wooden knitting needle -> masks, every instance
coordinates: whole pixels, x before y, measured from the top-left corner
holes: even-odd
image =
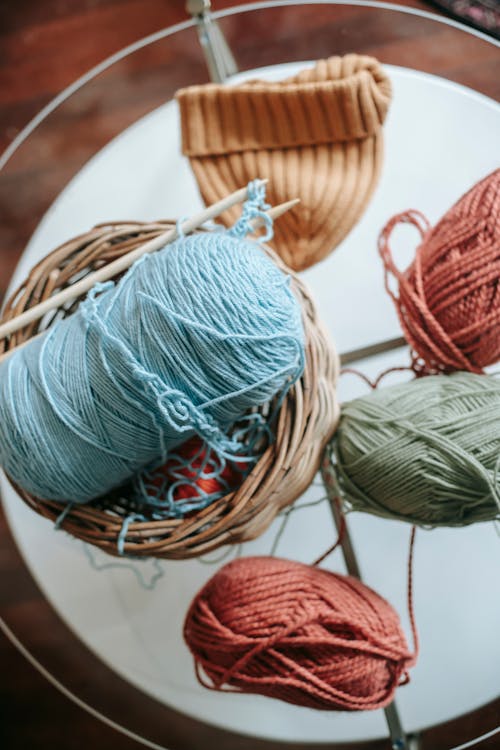
[[[271,208],[265,212],[273,221],[275,220],[291,209],[299,203],[301,199],[299,198],[295,198]],[[260,218],[256,218],[250,222],[254,229],[258,228],[264,225],[264,219]]]
[[[106,281],[124,271],[140,257],[145,254],[155,251],[174,241],[178,236],[176,227],[164,233],[88,276],[0,326],[0,340],[68,301],[88,291],[98,282]],[[183,233],[187,234],[198,228],[207,221],[216,217],[246,197],[248,189],[244,188],[209,207],[196,216],[184,222],[181,227]],[[300,199],[296,198],[271,208],[266,213],[274,221],[299,203]],[[30,341],[46,333],[42,331],[24,342],[0,355],[0,363],[5,360],[13,353]],[[258,218],[250,222],[255,230],[264,224],[264,219]],[[269,180],[262,180],[260,184],[264,184]]]
[[[177,228],[173,228],[153,239],[68,287],[60,292],[29,309],[0,326],[0,340],[34,321],[39,319],[48,312],[85,293],[98,283],[108,281],[126,270],[139,258],[146,254],[158,250],[178,237]],[[195,216],[182,223],[181,229],[184,234],[188,234],[199,228],[206,222],[214,219],[227,210],[247,198],[247,188],[245,187],[227,196],[220,201],[208,207]],[[259,180],[260,185],[266,184],[268,179]]]

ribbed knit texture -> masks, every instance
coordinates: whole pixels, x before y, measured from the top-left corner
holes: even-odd
[[[209,85],[188,87],[177,93],[181,116],[183,151],[189,158],[204,200],[209,204],[257,176],[269,178],[268,195],[271,203],[278,203],[300,196],[301,204],[281,218],[276,227],[272,244],[288,265],[297,270],[305,268],[324,257],[339,244],[362,215],[377,183],[383,157],[382,126],[391,100],[391,86],[388,77],[374,58],[352,54],[320,61],[315,66],[280,82],[251,81],[235,86]],[[228,224],[234,220],[236,214],[232,210],[221,217]]]
[[[390,702],[398,685],[408,680],[407,671],[415,662],[416,654],[410,653],[397,614],[387,601],[358,580],[292,561],[270,557],[252,557],[236,560],[224,566],[195,597],[185,620],[184,637],[194,657],[198,677],[204,686],[221,690],[225,684],[245,693],[257,693],[298,705],[323,710],[364,710],[381,708]],[[417,632],[411,615],[414,638]]]

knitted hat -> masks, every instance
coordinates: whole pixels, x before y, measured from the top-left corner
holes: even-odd
[[[280,82],[252,81],[232,86],[213,84],[193,86],[181,90],[175,95],[180,105],[183,153],[188,156],[204,200],[211,204],[256,177],[270,178],[267,193],[271,203],[277,204],[299,196],[301,203],[277,222],[272,244],[287,264],[296,270],[304,269],[328,255],[343,239],[362,215],[377,183],[383,158],[382,127],[391,99],[391,83],[376,59],[370,57],[351,54],[320,61],[313,67]],[[238,208],[223,213],[222,219],[226,225],[235,221]]]

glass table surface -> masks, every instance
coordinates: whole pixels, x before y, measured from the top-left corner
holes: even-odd
[[[328,508],[318,479],[285,520],[280,516],[263,536],[239,549],[229,547],[202,560],[122,564],[84,546],[29,511],[2,476],[3,509],[13,538],[4,534],[6,545],[16,545],[20,558],[15,574],[36,600],[51,635],[47,646],[17,621],[11,580],[0,583],[0,611],[7,634],[58,686],[100,716],[153,747],[310,748],[369,742],[371,747],[387,747],[384,713],[318,713],[255,696],[230,696],[206,691],[196,683],[192,662],[181,636],[184,614],[193,595],[218,567],[236,554],[277,554],[310,563],[331,545],[335,532]],[[303,274],[341,353],[400,335],[397,318],[385,290],[375,240],[385,221],[398,211],[417,207],[434,223],[458,197],[499,162],[500,107],[497,103],[499,52],[493,41],[437,17],[378,3],[289,3],[247,5],[217,15],[241,71],[235,79],[259,77],[277,81],[320,58],[352,51],[375,55],[387,68],[395,94],[385,129],[385,157],[382,178],[363,218],[332,255]],[[17,266],[11,286],[22,279],[31,266],[59,243],[104,220],[176,218],[194,213],[202,204],[188,161],[181,154],[177,104],[171,99],[179,87],[207,81],[207,70],[194,25],[189,21],[138,42],[90,72],[41,113],[5,154],[0,179],[0,200],[3,207],[2,249]],[[397,703],[406,732],[421,733],[424,749],[428,729],[471,713],[487,716],[498,696],[500,593],[493,571],[500,560],[498,537],[492,523],[461,529],[418,531],[415,568],[415,608],[422,647],[410,684],[397,692]],[[353,513],[349,522],[365,581],[396,605],[406,633],[410,633],[406,601],[406,564],[410,526]],[[401,349],[356,364],[368,376],[408,362],[408,352]],[[365,392],[362,383],[345,375],[340,384],[341,401]],[[401,236],[401,264],[411,257],[414,236]],[[342,557],[336,552],[324,565],[345,573]],[[477,718],[474,726],[485,732],[493,727]],[[353,296],[364,301],[353,311]],[[151,591],[147,586],[162,573]]]

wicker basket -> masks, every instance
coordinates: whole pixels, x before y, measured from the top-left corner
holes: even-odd
[[[302,377],[290,390],[281,407],[275,430],[275,440],[267,449],[238,489],[186,518],[130,522],[122,552],[127,555],[179,559],[195,557],[226,544],[248,541],[263,533],[279,511],[293,502],[310,484],[318,468],[324,447],[335,428],[339,413],[335,390],[338,371],[338,361],[331,340],[318,320],[314,305],[305,285],[292,273],[292,289],[302,305],[306,344],[306,366]],[[80,278],[167,230],[173,223],[164,221],[152,224],[122,222],[97,226],[90,231],[63,244],[40,262],[6,304],[3,321],[17,315]],[[118,536],[129,511],[114,500],[104,509],[91,504],[73,506],[60,524],[68,533],[113,555],[118,555]],[[69,314],[77,306],[76,302],[13,334],[8,342],[0,341],[0,352],[13,347],[48,327],[56,317]],[[62,504],[39,499],[16,487],[17,492],[32,509],[54,522],[61,516]],[[273,252],[268,253],[278,265],[290,273]]]

